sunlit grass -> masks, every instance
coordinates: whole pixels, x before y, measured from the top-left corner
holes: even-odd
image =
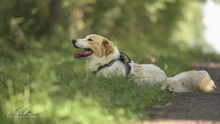
[[[0,74],[7,84],[8,90],[5,87],[1,81],[0,84],[0,95],[1,99],[0,116],[1,123],[45,123],[49,124],[58,123],[71,123],[96,124],[137,122],[146,119],[150,119],[150,114],[144,109],[147,107],[162,104],[166,99],[170,97],[168,93],[164,91],[160,91],[158,87],[154,89],[150,89],[146,86],[137,86],[133,80],[135,77],[131,75],[127,77],[112,75],[111,79],[103,76],[99,77],[92,75],[87,77],[84,60],[75,60],[73,56],[75,51],[69,42],[64,42],[60,47],[51,45],[49,49],[45,46],[25,54],[21,52],[13,52],[7,57],[0,58]],[[202,54],[202,52],[198,50],[188,50],[183,51],[174,48],[170,49],[163,49],[156,51],[155,50],[146,52],[148,54],[153,55],[157,58],[156,65],[166,72],[168,76],[172,76],[190,67],[190,63],[196,60],[211,58],[218,59],[218,56],[214,54]],[[38,117],[20,117],[16,118],[12,117],[7,117],[8,113],[13,116],[19,114],[19,110],[25,107],[24,111],[21,111],[22,116],[26,116],[22,112],[33,114]],[[133,60],[137,60],[139,58],[135,52],[131,52],[129,55]],[[140,63],[149,63],[149,61],[145,58],[140,61]],[[139,56],[145,56],[145,50],[141,50],[143,51]],[[132,49],[137,50],[138,46]],[[18,109],[13,110],[16,106]],[[12,113],[9,113],[12,109]]]
[[[133,80],[134,78],[131,74],[129,77],[117,76],[113,75],[110,79],[103,76],[97,77],[94,75],[87,77],[85,72],[77,72],[82,67],[77,67],[81,64],[72,64],[76,60],[66,58],[55,52],[54,53],[46,54],[38,58],[29,55],[15,62],[9,62],[5,60],[0,61],[5,63],[0,69],[1,75],[7,83],[8,89],[7,91],[3,84],[0,84],[1,88],[1,107],[0,111],[1,119],[4,123],[76,123],[90,124],[117,123],[133,122],[142,119],[150,119],[149,113],[145,109],[146,106],[150,106],[160,104],[169,96],[166,92],[157,89],[151,90],[146,86],[137,86]],[[35,113],[35,117],[19,117],[15,118],[11,117],[7,117],[7,114],[15,116],[20,112],[18,111],[25,107],[20,113],[24,116],[23,112]],[[18,108],[9,113],[9,112],[16,107]],[[62,57],[59,59],[54,59],[58,57]]]

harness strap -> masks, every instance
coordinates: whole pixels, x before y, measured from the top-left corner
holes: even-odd
[[[118,58],[113,60],[106,64],[102,66],[99,66],[99,67],[96,71],[92,72],[96,74],[97,73],[102,69],[106,67],[108,67],[115,63],[117,60],[120,60],[124,63],[125,67],[125,71],[126,77],[131,71],[131,66],[129,64],[131,61],[129,57],[129,56],[122,52],[121,52]],[[128,61],[126,61],[123,55],[125,55],[128,59]]]

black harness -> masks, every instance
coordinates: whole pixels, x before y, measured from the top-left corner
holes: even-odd
[[[96,71],[92,72],[96,74],[97,73],[102,69],[106,67],[108,67],[115,63],[118,59],[119,60],[123,62],[125,66],[125,71],[126,77],[131,71],[131,66],[129,64],[131,61],[129,57],[127,56],[129,55],[124,54],[126,53],[121,52],[118,58],[113,60],[106,64],[102,66],[99,66],[99,67]],[[125,55],[128,59],[128,61],[126,61],[123,55]]]

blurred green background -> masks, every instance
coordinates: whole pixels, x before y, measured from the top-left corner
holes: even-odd
[[[180,72],[190,68],[193,61],[213,61],[220,60],[219,55],[215,54],[214,50],[205,41],[203,36],[204,26],[202,22],[203,17],[201,6],[207,0],[34,0],[1,0],[0,9],[0,75],[2,78],[1,82],[6,82],[0,84],[1,89],[0,98],[1,96],[0,120],[3,123],[99,123],[123,123],[132,121],[136,122],[142,119],[150,119],[149,114],[144,110],[144,106],[148,106],[160,104],[170,95],[161,91],[145,89],[147,87],[138,87],[134,84],[126,83],[128,80],[114,77],[119,80],[101,78],[86,77],[85,61],[74,60],[74,53],[79,51],[72,46],[71,40],[77,38],[83,38],[87,35],[92,34],[98,34],[103,36],[114,42],[120,51],[129,55],[135,62],[142,63],[154,63],[166,72],[168,76],[173,76]],[[33,112],[37,111],[37,118],[9,118],[6,116],[9,111],[16,107],[20,109],[27,105],[31,105],[26,110]],[[215,2],[220,2],[220,0],[215,0]]]

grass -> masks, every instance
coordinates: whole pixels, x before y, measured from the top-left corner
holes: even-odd
[[[149,113],[145,109],[146,106],[150,106],[160,104],[170,96],[166,92],[155,89],[151,90],[146,86],[137,86],[133,80],[134,78],[131,74],[128,78],[121,76],[117,76],[113,75],[110,79],[103,76],[95,77],[94,75],[87,77],[84,70],[80,72],[82,61],[76,61],[71,55],[63,57],[61,52],[53,52],[47,53],[44,51],[33,56],[33,53],[15,58],[11,62],[9,58],[1,58],[0,74],[7,83],[8,89],[7,91],[2,83],[0,85],[0,95],[1,99],[0,116],[1,123],[9,123],[13,124],[22,123],[47,123],[51,124],[58,123],[95,124],[104,124],[136,122],[142,119],[150,119]],[[7,117],[8,112],[10,116],[15,116],[19,115],[24,116],[35,113],[35,117],[30,118],[26,117]],[[20,113],[18,111],[24,108]],[[9,113],[12,109],[13,111]]]
[[[8,91],[0,81],[0,123],[16,124],[21,123],[43,123],[52,124],[56,123],[61,124],[67,124],[71,123],[78,124],[99,124],[126,123],[137,122],[146,119],[150,119],[150,114],[144,109],[147,107],[162,104],[163,106],[163,101],[170,97],[168,93],[164,91],[160,91],[157,86],[155,89],[150,89],[146,86],[138,86],[133,82],[134,77],[131,75],[127,78],[120,76],[112,76],[111,78],[91,76],[87,77],[86,74],[85,64],[83,61],[75,60],[72,54],[76,51],[72,47],[69,42],[63,42],[60,46],[46,45],[33,41],[31,48],[25,53],[14,51],[10,49],[11,52],[3,51],[3,55],[0,59],[0,75],[8,85]],[[139,56],[145,56],[145,52],[151,55],[155,55],[157,59],[156,65],[166,72],[168,76],[172,76],[180,72],[189,67],[192,61],[196,59],[200,60],[210,58],[217,58],[219,61],[219,56],[208,54],[201,54],[201,51],[197,50],[186,50],[185,52],[172,48],[162,50],[162,49],[155,51],[156,47],[153,51],[143,51]],[[23,114],[20,116],[27,116],[27,114],[33,114],[38,117],[17,117],[7,117],[8,113],[11,115]],[[139,57],[133,52],[120,50],[129,54],[132,60],[137,60]],[[143,59],[139,63],[149,63],[149,60]],[[23,108],[22,112],[18,112]]]

